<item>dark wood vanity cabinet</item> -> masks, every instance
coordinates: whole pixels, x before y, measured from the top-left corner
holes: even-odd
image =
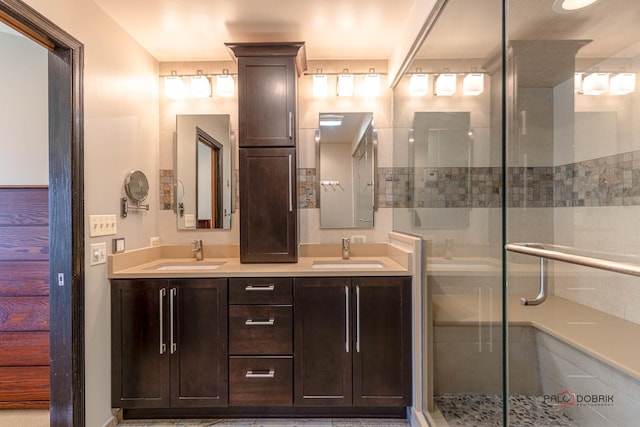
[[[227,279],[132,279],[112,281],[111,301],[112,307],[112,406],[124,408],[152,408],[211,407],[226,406],[228,398],[227,301]]]
[[[229,43],[225,45],[236,55],[238,66],[239,137],[240,157],[239,169],[240,193],[240,261],[248,263],[297,262],[297,230],[298,224],[296,155],[297,137],[297,78],[306,68],[306,56],[303,42],[281,43]]]
[[[240,262],[296,262],[298,241],[297,232],[298,213],[296,191],[296,154],[294,148],[253,148],[249,149],[240,149],[239,165],[240,175],[240,188],[248,190],[240,192]]]
[[[412,386],[411,345],[411,293],[410,278],[392,277],[332,278],[299,278],[295,280],[295,319],[294,326],[295,348],[294,375],[294,405],[301,406],[403,407],[411,405]]]

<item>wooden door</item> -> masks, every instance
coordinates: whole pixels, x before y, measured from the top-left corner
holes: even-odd
[[[296,278],[294,286],[294,347],[295,351],[294,364],[294,406],[350,406],[352,402],[352,325],[350,321],[350,278]]]
[[[355,347],[353,355],[353,406],[375,406],[390,407],[411,405],[412,380],[411,375],[412,368],[411,321],[411,284],[410,278],[390,277],[353,278],[353,289],[352,310],[354,317],[354,330]]]
[[[155,408],[168,407],[170,403],[169,371],[168,326],[166,306],[168,302],[169,289],[167,280],[141,280],[112,280],[111,294],[112,314],[111,318],[112,350],[112,406],[124,408]]]
[[[260,56],[258,57],[241,57],[238,62],[239,114],[239,146],[244,147],[287,146],[294,147],[296,143],[296,81],[295,56]]]
[[[169,321],[174,323],[169,328],[169,352],[171,356],[171,403],[173,407],[207,407],[226,406],[228,401],[228,361],[227,328],[227,286],[226,279],[175,279],[170,281],[169,302]]]
[[[240,149],[240,161],[239,165],[241,206],[240,213],[240,262],[297,262],[297,220],[296,157],[294,148],[251,148],[249,149]]]

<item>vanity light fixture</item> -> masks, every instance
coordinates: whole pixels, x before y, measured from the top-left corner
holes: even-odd
[[[555,0],[555,1],[552,7],[556,13],[565,13],[572,12],[577,10],[582,9],[593,4],[599,0]]]
[[[463,80],[463,94],[469,96],[477,96],[484,92],[484,74],[480,73],[470,73],[465,76]]]
[[[584,95],[600,95],[605,93],[609,91],[609,73],[595,72],[583,78],[582,85],[582,91]]]
[[[457,75],[452,73],[444,73],[437,76],[435,83],[435,87],[434,94],[437,96],[450,96],[454,95],[456,91]]]
[[[323,73],[321,68],[317,68],[317,74],[313,74],[313,97],[326,97],[328,94],[328,79],[327,75]]]
[[[337,85],[337,96],[353,96],[354,90],[354,78],[353,74],[349,74],[348,69],[344,69],[342,74],[338,74]]]
[[[610,79],[610,95],[624,95],[635,92],[636,78],[636,73],[626,72],[622,72],[617,74]]]
[[[369,68],[369,74],[366,74],[364,78],[364,96],[377,97],[380,93],[380,76],[375,72],[375,68]]]
[[[341,125],[344,116],[335,114],[324,114],[320,116],[319,125],[322,127],[336,127]]]
[[[409,86],[409,90],[410,96],[423,96],[428,94],[429,80],[429,75],[422,72],[422,68],[417,68],[416,73],[411,76]]]
[[[233,76],[228,73],[228,69],[224,69],[223,74],[217,75],[217,92],[220,97],[234,97],[234,81]]]
[[[211,96],[211,85],[209,77],[203,75],[201,70],[197,70],[197,76],[191,76],[191,96],[197,98],[206,98]]]
[[[185,87],[183,79],[179,76],[178,76],[176,71],[171,71],[171,76],[165,77],[164,84],[164,88],[165,94],[168,98],[175,99],[179,99],[184,98],[185,94]]]

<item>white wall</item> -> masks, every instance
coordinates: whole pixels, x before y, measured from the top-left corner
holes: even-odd
[[[118,214],[118,237],[125,237],[127,249],[148,246],[149,238],[158,234],[158,101],[158,63],[119,27],[94,2],[81,0],[25,0],[29,5],[84,44],[84,73],[85,225],[90,214]],[[110,249],[112,236],[104,238],[86,238],[85,314],[86,396],[86,426],[102,426],[111,418],[110,389],[110,289],[105,265],[89,267],[89,244],[106,241]],[[119,199],[124,195],[123,182],[126,174],[133,169],[140,169],[147,175],[151,188],[148,200],[153,208],[148,212],[131,212],[125,220],[119,217]],[[84,228],[88,237],[88,226]]]
[[[48,75],[47,60],[48,54],[45,48],[0,24],[0,52],[0,93],[2,97],[0,104],[0,185],[48,185]]]

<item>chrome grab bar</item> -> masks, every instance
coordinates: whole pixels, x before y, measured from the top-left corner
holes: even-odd
[[[505,249],[509,251],[569,263],[618,273],[640,277],[640,265],[624,262],[603,259],[599,258],[576,255],[554,250],[545,249],[544,245],[537,243],[513,243],[505,245]]]

